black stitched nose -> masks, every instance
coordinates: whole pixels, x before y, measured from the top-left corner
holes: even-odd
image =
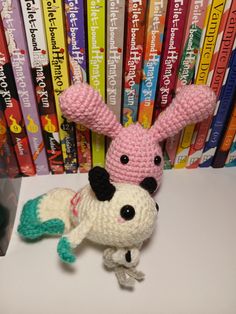
[[[131,253],[129,249],[125,255],[125,258],[128,263],[132,262],[131,261]]]
[[[157,188],[157,182],[155,178],[153,177],[146,177],[140,184],[140,186],[149,192],[150,194],[154,193]]]

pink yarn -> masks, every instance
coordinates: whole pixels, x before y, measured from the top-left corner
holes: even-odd
[[[147,177],[151,177],[155,178],[159,186],[161,180],[163,169],[163,160],[162,151],[159,143],[165,139],[176,134],[187,125],[201,121],[205,119],[213,113],[216,103],[216,98],[214,93],[209,87],[201,85],[191,85],[180,88],[172,102],[166,110],[160,114],[158,118],[150,129],[145,129],[138,123],[130,125],[125,129],[117,120],[116,117],[110,109],[106,106],[98,92],[86,83],[79,83],[68,88],[60,97],[60,103],[63,115],[70,121],[82,124],[96,132],[103,134],[113,139],[107,152],[106,159],[106,168],[110,174],[111,179],[115,182],[125,182],[139,184]],[[121,163],[121,157],[123,155],[128,156],[128,163]],[[154,161],[156,156],[161,157],[161,163],[156,165]]]
[[[106,135],[112,138],[116,137],[119,133],[122,127],[118,121],[112,111],[108,110],[107,106],[103,101],[101,95],[89,85],[85,83],[78,83],[71,86],[62,93],[60,97],[60,104],[63,115],[70,121],[81,124],[98,133]]]

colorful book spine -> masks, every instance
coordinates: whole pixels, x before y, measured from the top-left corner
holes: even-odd
[[[225,20],[221,23],[225,26],[219,28],[224,30],[219,33],[219,35],[221,38],[221,43],[220,47],[218,51],[216,51],[217,58],[214,58],[214,69],[211,81],[207,81],[216,94],[218,99],[225,75],[225,74],[233,46],[236,34],[236,2],[233,0],[231,5],[230,10],[227,2],[225,7],[229,9],[224,12],[229,15],[226,20],[226,26],[224,24]],[[206,140],[212,121],[212,117],[209,118],[196,125],[193,138],[190,149],[189,156],[188,164],[188,168],[195,168],[199,166],[200,161]]]
[[[176,88],[177,89],[183,86],[191,84],[194,79],[194,76],[196,68],[196,62],[201,46],[203,30],[207,19],[208,0],[201,1],[197,0],[192,0],[190,4],[189,15],[188,13],[187,23],[181,54],[181,58],[179,67],[178,72]],[[170,160],[173,160],[174,168],[177,169],[183,168],[186,166],[192,135],[192,128],[188,126],[185,129],[174,137],[174,140],[167,140],[166,148],[169,154]],[[168,143],[173,141],[173,143],[170,148],[168,148]]]
[[[148,2],[147,15],[146,30],[145,47],[141,80],[139,108],[138,121],[144,128],[150,128],[152,121],[153,112],[156,93],[156,87],[159,73],[161,53],[163,44],[164,31],[166,15],[167,5],[167,1],[153,0]]]
[[[196,77],[195,84],[204,84],[204,86],[207,82],[208,75],[210,70],[210,65],[212,61],[213,56],[216,42],[217,40],[218,32],[221,20],[223,14],[226,1],[227,0],[213,0],[210,14],[208,24],[206,31],[203,47]]]
[[[77,82],[87,82],[87,62],[86,47],[85,26],[85,22],[84,5],[83,0],[65,0],[64,3],[65,7],[66,25],[66,29],[68,49],[69,60],[70,74],[71,83],[73,84]],[[91,168],[91,155],[90,134],[90,130],[83,126],[76,124],[76,137],[77,151],[79,166],[79,170],[81,173],[88,172]]]
[[[21,0],[21,5],[23,16],[30,59],[31,65],[32,75],[34,83],[36,98],[38,109],[40,115],[43,137],[48,160],[49,168],[53,174],[60,174],[64,172],[63,160],[59,136],[59,131],[56,113],[51,76],[47,47],[43,18],[42,3],[40,0],[29,1],[25,0]]]
[[[158,91],[155,104],[155,119],[159,115],[161,111],[165,109],[170,103],[172,99],[176,84],[177,76],[177,72],[181,55],[180,54],[181,49],[183,40],[183,30],[185,29],[186,19],[188,11],[189,5],[189,1],[183,0],[170,0],[168,3],[166,23],[165,42],[164,41],[163,53],[161,62],[159,80],[158,87]]]
[[[31,72],[30,63],[22,15],[19,1],[15,0],[2,0],[0,3],[0,7],[1,15],[5,31],[7,42],[16,83],[17,90],[19,97],[22,111],[25,122],[31,150],[36,169],[37,174],[48,174],[49,172],[48,164],[40,124],[35,96],[35,92],[32,79]]]
[[[236,135],[235,135],[229,152],[225,163],[225,167],[231,167],[236,166]]]
[[[105,100],[105,2],[100,0],[87,0],[87,12],[88,34],[88,42],[89,64],[89,82],[92,87],[98,90],[104,100]],[[92,162],[93,166],[99,166],[104,167],[105,161],[105,139],[103,135],[92,132]]]
[[[226,160],[232,144],[233,142],[234,137],[236,133],[236,100],[234,100],[234,106],[232,114],[230,118],[223,136],[220,142],[220,144],[217,148],[212,164],[212,167],[216,168],[220,168],[224,167]]]
[[[107,105],[115,114],[119,122],[121,117],[122,91],[123,63],[123,53],[124,31],[125,4],[125,0],[111,0],[107,2],[107,24],[106,28],[107,32],[106,51],[107,52],[106,59],[107,57],[106,66],[106,75],[107,79],[106,84],[106,89],[107,95],[106,101]]]
[[[20,173],[13,146],[11,140],[7,127],[6,121],[4,115],[2,111],[0,111],[0,177],[8,177],[13,178],[19,176]]]
[[[55,100],[57,115],[59,126],[59,130],[62,152],[65,170],[66,173],[77,173],[77,158],[75,138],[75,127],[73,123],[69,123],[62,115],[59,102],[59,96],[64,90],[70,86],[68,59],[66,40],[64,24],[65,21],[64,16],[64,7],[61,0],[55,0],[51,1],[42,1],[47,42],[48,46],[50,66],[51,66],[52,80]]]
[[[154,118],[155,120],[161,112],[169,105],[174,95],[177,78],[177,73],[179,65],[180,59],[181,54],[180,53],[183,42],[183,32],[185,31],[185,27],[187,19],[187,15],[189,8],[189,1],[169,0],[167,8],[167,13],[164,38],[165,38],[161,60],[159,79],[157,89],[157,93],[154,106],[155,107]],[[164,149],[166,153],[165,156],[168,160],[165,160],[165,166],[168,165],[172,168],[175,152],[173,154],[173,147],[177,148],[177,144],[174,142],[175,136],[166,141]]]
[[[127,25],[126,41],[125,45],[124,78],[123,104],[122,113],[122,122],[124,126],[127,126],[134,122],[136,122],[138,118],[138,109],[139,95],[143,56],[145,31],[145,22],[146,8],[147,0],[127,0],[127,17],[126,21]]]
[[[207,79],[207,83],[206,84],[210,87],[213,82],[213,75],[215,75],[215,68],[219,54],[221,46],[222,41],[224,36],[224,34],[226,34],[227,27],[227,23],[229,20],[229,16],[231,9],[236,5],[231,6],[233,0],[226,0],[225,7],[224,5],[224,10],[223,14],[221,18],[220,26],[219,26],[217,38],[214,51],[211,62]],[[232,31],[232,24],[231,26],[231,33]],[[222,87],[218,87],[219,90]],[[236,12],[234,12],[234,14],[235,16]],[[213,83],[216,84],[216,81]]]
[[[18,95],[16,87],[8,50],[7,45],[5,38],[3,26],[0,19],[0,110],[4,113],[7,125],[8,125],[9,131],[16,155],[21,173],[25,176],[30,176],[35,175],[35,167],[32,158],[28,139],[25,128],[24,121],[22,114]]]
[[[208,135],[207,141],[204,147],[203,153],[201,159],[200,167],[207,167],[211,166],[213,158],[220,140],[223,130],[225,124],[232,111],[233,107],[233,101],[235,93],[236,87],[236,47],[232,52],[229,64],[229,72],[227,76],[227,80],[224,86],[223,84],[217,106],[216,114],[214,115],[210,131]]]
[[[5,156],[4,147],[6,140],[6,135],[7,129],[5,119],[2,111],[0,111],[0,178],[8,177],[7,176],[7,168]]]

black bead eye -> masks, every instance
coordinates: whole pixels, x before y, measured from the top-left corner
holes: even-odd
[[[132,206],[128,205],[126,205],[122,207],[120,211],[120,213],[121,217],[125,220],[132,220],[135,215],[135,210]]]
[[[155,165],[158,165],[156,166],[160,165],[162,159],[161,158],[161,157],[157,155],[156,157],[155,155],[154,161]]]
[[[121,163],[123,164],[127,164],[129,161],[129,159],[127,155],[122,155],[120,158]]]

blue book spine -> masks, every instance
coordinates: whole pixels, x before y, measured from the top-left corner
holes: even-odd
[[[217,105],[217,109],[216,113],[213,118],[210,130],[209,131],[207,140],[204,148],[203,153],[199,167],[207,167],[211,166],[213,159],[215,153],[223,132],[225,123],[233,108],[233,101],[236,88],[236,47],[232,52],[228,67],[229,68],[229,72],[227,77],[226,84],[222,86],[220,96]]]

